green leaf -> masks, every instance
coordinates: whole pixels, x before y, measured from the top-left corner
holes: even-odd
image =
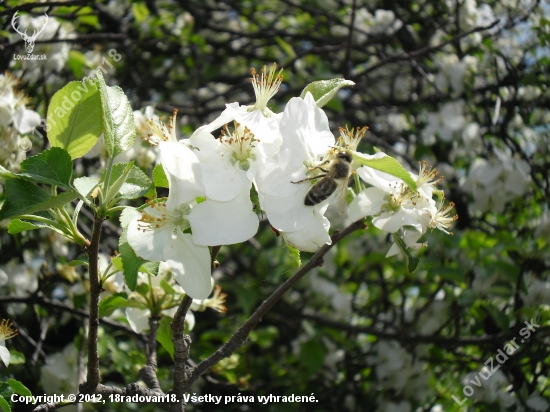
[[[0,408],[1,408],[3,412],[11,412],[11,408],[9,404],[6,400],[1,394],[0,397]]]
[[[14,178],[15,176],[14,174],[6,169],[0,165],[0,183],[2,183],[7,179]]]
[[[160,163],[154,167],[152,175],[155,187],[158,187],[169,188],[169,183],[163,167]]]
[[[69,192],[62,192],[55,196],[51,196],[47,199],[39,204],[35,205],[36,206],[30,208],[26,213],[33,213],[52,208],[62,207],[76,198],[77,198],[77,194],[74,190]]]
[[[123,308],[127,307],[128,300],[121,296],[114,295],[103,299],[99,304],[99,316],[100,318],[108,316],[112,314],[115,310],[119,308]]]
[[[44,190],[30,182],[22,179],[10,179],[5,183],[4,188],[6,199],[0,211],[0,220],[23,214],[29,214],[48,209],[62,206],[76,198],[77,194],[73,191],[69,192],[63,192],[55,196],[51,196]]]
[[[8,383],[11,388],[19,395],[26,396],[32,396],[31,392],[27,387],[17,380],[13,379],[8,379]]]
[[[131,291],[134,291],[136,289],[137,283],[138,272],[141,266],[147,261],[137,256],[134,251],[128,243],[126,236],[126,231],[123,232],[119,240],[119,250],[122,261],[124,279],[126,284]]]
[[[69,50],[69,58],[67,62],[67,66],[71,69],[75,78],[81,78],[82,74],[83,68],[86,62],[86,56],[79,51],[73,50]]]
[[[129,162],[127,163],[117,163],[112,166],[111,173],[109,176],[109,182],[107,182],[107,193],[103,202],[108,203],[119,195],[119,192],[127,177],[133,165],[133,162]],[[104,181],[106,180],[106,175],[107,171],[103,171],[101,180]]]
[[[10,365],[15,365],[24,364],[25,362],[25,358],[24,354],[13,349],[10,349]]]
[[[72,260],[67,264],[70,266],[81,266],[79,265],[88,266],[89,264],[88,257],[87,255],[83,255],[78,258],[74,260]]]
[[[35,181],[51,185],[63,187],[70,190],[70,181],[72,174],[73,165],[69,153],[64,149],[57,147],[53,147],[35,156],[29,157],[21,163],[21,172],[20,176],[29,178]]]
[[[31,230],[40,228],[41,226],[36,225],[32,223],[24,221],[17,219],[13,219],[15,220],[10,221],[8,228],[8,233],[11,234],[15,234],[19,233],[23,231]]]
[[[144,3],[140,2],[137,2],[132,4],[132,13],[138,23],[141,23],[145,21],[149,15],[149,11],[147,7]]]
[[[300,351],[300,360],[301,364],[305,367],[309,375],[313,374],[322,366],[324,359],[325,354],[325,350],[320,341],[316,340],[311,340],[306,342],[301,346]]]
[[[506,314],[496,306],[489,302],[483,302],[483,306],[498,325],[502,331],[508,331],[510,324],[510,320]]]
[[[160,262],[156,261],[148,261],[140,267],[139,271],[141,272],[150,274],[152,276],[157,276],[160,264]]]
[[[157,340],[162,346],[170,355],[173,360],[174,354],[174,348],[172,340],[172,332],[171,325],[172,319],[164,315],[159,322],[159,327],[157,333]]]
[[[47,192],[30,182],[20,179],[9,179],[4,186],[4,191],[6,199],[0,211],[0,220],[8,218],[13,216],[27,213],[34,206],[47,200],[50,196]]]
[[[165,280],[167,279],[161,279],[160,284],[161,289],[168,295],[174,295],[176,292],[174,288]]]
[[[107,86],[100,71],[98,71],[97,76],[103,113],[102,121],[105,145],[110,157],[114,157],[130,148],[133,144],[136,133],[132,108],[126,96],[121,88],[117,86],[111,87]]]
[[[113,266],[118,270],[116,271],[121,271],[123,270],[122,259],[121,257],[116,257],[111,259]]]
[[[74,188],[84,197],[88,197],[92,191],[99,183],[99,178],[95,177],[81,177],[74,180],[73,183]]]
[[[285,41],[285,40],[278,36],[276,36],[275,39],[278,44],[281,48],[287,55],[287,60],[295,59],[297,55],[291,44]]]
[[[135,199],[140,197],[144,195],[152,185],[151,180],[147,176],[140,168],[136,166],[132,166],[127,176],[125,181],[119,190],[119,194],[121,198],[128,199]]]
[[[334,79],[328,80],[316,81],[311,83],[304,88],[300,96],[302,99],[306,97],[307,91],[311,93],[316,103],[319,108],[323,107],[327,103],[328,103],[341,88],[356,85],[353,81],[342,79]]]
[[[302,263],[301,264],[300,252],[299,250],[288,243],[286,243],[287,252],[290,257],[291,257],[292,261],[296,267],[301,267]]]
[[[392,236],[394,241],[398,246],[400,250],[406,258],[407,264],[407,268],[409,273],[414,273],[420,263],[420,259],[415,257],[411,255],[404,241],[397,233],[393,233]]]
[[[141,213],[136,209],[132,207],[127,207],[125,208],[124,208],[119,218],[122,229],[126,229],[129,223],[133,218],[136,215]]]
[[[87,78],[83,82],[75,81],[69,83],[56,93],[51,99],[47,114],[47,124],[48,138],[52,147],[59,147],[65,149],[73,159],[83,156],[94,146],[102,132],[100,95],[96,85],[91,79]]]
[[[390,156],[386,156],[379,158],[374,158],[371,156],[355,151],[350,151],[353,155],[353,161],[352,165],[354,169],[360,165],[363,165],[380,171],[399,178],[408,185],[411,190],[416,191],[416,183],[412,178],[409,173],[397,160]]]

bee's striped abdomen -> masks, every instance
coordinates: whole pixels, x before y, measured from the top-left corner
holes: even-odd
[[[335,191],[337,187],[337,183],[332,179],[328,177],[324,177],[316,183],[310,188],[305,197],[304,204],[307,206],[313,206],[321,202],[326,199]]]

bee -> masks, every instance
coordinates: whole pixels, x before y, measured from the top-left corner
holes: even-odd
[[[291,183],[299,183],[316,179],[320,179],[316,183],[312,185],[306,194],[304,200],[304,205],[309,206],[313,206],[320,203],[336,192],[335,196],[337,200],[339,214],[342,214],[346,205],[346,199],[348,180],[352,173],[352,155],[347,152],[338,152],[335,158],[330,161],[326,170],[320,166],[316,167],[325,173],[314,177],[304,179],[300,181]]]

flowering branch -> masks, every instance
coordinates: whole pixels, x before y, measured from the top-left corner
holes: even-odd
[[[322,258],[336,243],[353,232],[359,230],[364,229],[366,226],[361,220],[353,223],[342,231],[335,231],[331,239],[331,244],[326,244],[318,250],[307,263],[290,278],[286,281],[267,299],[263,302],[260,306],[250,317],[231,337],[224,345],[213,354],[201,362],[191,371],[191,375],[184,385],[184,390],[186,390],[203,374],[210,368],[225,358],[229,357],[235,351],[245,344],[248,335],[257,325],[261,321],[263,317],[284,294],[289,290],[304,276],[311,270],[317,266],[321,266],[323,262]]]

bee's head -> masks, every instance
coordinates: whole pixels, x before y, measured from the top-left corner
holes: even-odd
[[[348,163],[352,163],[352,157],[351,153],[343,151],[339,151],[337,155],[337,158],[347,161]]]

